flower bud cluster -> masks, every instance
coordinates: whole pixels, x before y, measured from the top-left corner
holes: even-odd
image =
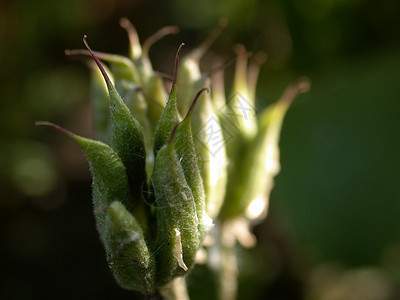
[[[135,29],[128,20],[123,19],[120,24],[127,30],[130,42],[130,58],[92,51],[84,37],[87,50],[71,50],[66,53],[92,55],[92,95],[96,140],[80,137],[55,125],[45,122],[40,123],[53,126],[75,139],[83,149],[89,163],[93,179],[92,185],[94,213],[100,237],[106,251],[108,263],[117,281],[122,287],[147,294],[151,294],[175,278],[186,275],[195,263],[195,258],[215,220],[241,220],[248,224],[264,216],[273,179],[279,170],[279,158],[278,141],[282,120],[289,105],[297,94],[308,89],[308,81],[302,79],[288,88],[280,100],[257,115],[255,113],[255,90],[259,67],[263,59],[263,54],[256,54],[248,67],[249,56],[243,46],[238,46],[232,96],[226,99],[222,68],[208,74],[201,74],[199,63],[200,59],[221,29],[223,24],[198,48],[189,53],[178,63],[183,44],[178,48],[171,88],[168,94],[161,74],[154,71],[148,57],[149,47],[164,35],[177,32],[176,27],[164,27],[141,45]],[[107,62],[110,70],[99,61]]]

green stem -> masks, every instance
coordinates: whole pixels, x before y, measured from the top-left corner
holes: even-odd
[[[237,279],[238,275],[237,258],[235,248],[236,241],[232,230],[232,226],[228,222],[224,222],[221,227],[220,236],[220,240],[221,262],[219,278],[219,300],[232,300],[236,299],[237,293],[237,285],[238,287]]]
[[[164,287],[160,290],[160,293],[163,297],[163,299],[168,300],[190,300],[187,289],[186,282],[184,277],[179,277],[177,278],[176,278],[170,283]]]

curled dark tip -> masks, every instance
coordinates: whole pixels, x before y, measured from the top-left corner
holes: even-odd
[[[50,122],[46,121],[36,121],[34,124],[37,126],[48,126],[53,128],[63,133],[64,134],[71,136],[73,136],[75,135],[71,132],[61,127],[60,126]]]
[[[144,43],[142,48],[143,50],[143,57],[148,58],[149,51],[152,45],[159,40],[165,36],[171,34],[177,34],[179,31],[179,27],[175,26],[167,26],[162,28],[152,35],[146,39]]]
[[[139,43],[138,35],[136,29],[133,25],[127,18],[124,17],[120,19],[120,26],[126,30],[131,43],[134,44]]]
[[[141,48],[138,35],[135,27],[134,26],[127,18],[124,17],[120,19],[120,26],[125,29],[126,33],[127,32],[130,44],[130,48],[131,56],[134,58],[138,58],[141,54]]]
[[[112,89],[113,87],[112,83],[107,74],[104,68],[99,60],[88,44],[86,35],[83,36],[83,41],[86,47],[95,61],[101,72],[107,85],[108,89]]]
[[[305,77],[300,77],[295,83],[296,86],[299,94],[308,92],[311,86],[311,80],[309,78]]]
[[[246,53],[246,49],[243,44],[237,44],[235,45],[234,45],[233,49],[235,53],[239,55],[242,54]]]
[[[240,44],[236,44],[233,48],[234,52],[240,57],[244,56],[245,57],[247,58],[251,56],[252,54],[252,53],[247,51],[245,46],[244,45],[239,43]]]
[[[267,60],[268,59],[268,55],[267,53],[263,51],[260,51],[254,54],[253,58],[254,63],[256,63],[260,65],[264,64]]]
[[[247,51],[244,45],[242,44],[236,44],[233,48],[233,49],[237,56],[236,60],[237,62],[236,67],[237,65],[237,73],[238,71],[244,73],[242,74],[243,76],[246,72],[248,58],[252,55],[252,53]]]
[[[126,17],[122,17],[119,22],[120,26],[124,28],[124,29],[128,27],[130,27],[131,23]]]
[[[291,103],[295,98],[297,96],[300,94],[308,92],[310,88],[311,84],[311,82],[309,78],[305,77],[300,77],[286,88],[280,100],[280,102],[287,103]]]
[[[182,47],[186,44],[182,43],[181,43],[177,51],[175,59],[174,73],[173,77],[172,88],[173,88],[177,81],[177,77],[179,65],[179,60],[180,54]]]
[[[249,65],[248,70],[248,86],[249,90],[253,95],[254,98],[254,94],[256,90],[256,87],[260,69],[261,65],[266,62],[267,58],[267,54],[265,52],[261,51],[255,54],[252,58]]]
[[[206,88],[202,88],[196,95],[186,115],[184,119],[184,120],[188,118],[192,113],[197,103],[198,99],[199,99],[201,94],[205,91],[207,91],[208,94],[210,92],[208,88],[204,87]]]

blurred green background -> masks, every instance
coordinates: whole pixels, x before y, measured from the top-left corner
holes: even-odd
[[[262,67],[258,88],[258,104],[260,108],[276,100],[287,84],[302,74],[311,77],[312,91],[299,97],[289,111],[283,127],[281,146],[282,169],[272,194],[268,220],[254,228],[260,243],[252,250],[242,250],[240,299],[400,299],[400,54],[400,2],[396,0],[375,1],[371,0],[248,0],[173,0],[167,1],[91,0],[17,0],[0,2],[0,214],[1,258],[0,299],[88,298],[107,299],[114,297],[130,299],[136,296],[119,288],[109,272],[95,228],[91,210],[90,179],[87,164],[78,146],[56,132],[32,125],[37,120],[50,120],[84,136],[92,136],[91,113],[89,102],[89,73],[81,59],[65,57],[64,49],[83,48],[82,36],[87,33],[92,48],[106,52],[129,54],[126,33],[118,26],[120,17],[128,17],[134,24],[143,40],[162,26],[179,25],[181,33],[165,38],[154,46],[150,53],[155,69],[171,74],[175,50],[181,41],[187,44],[185,52],[199,44],[223,16],[229,20],[229,25],[212,48],[210,56],[233,57],[232,47],[240,41],[251,51],[265,50],[270,60]],[[207,293],[210,283],[204,280],[200,266],[192,274],[190,284],[192,299],[213,299]],[[203,62],[207,70],[208,57]],[[234,71],[231,65],[226,72]]]

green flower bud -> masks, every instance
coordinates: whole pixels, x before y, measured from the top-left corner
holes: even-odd
[[[221,207],[225,194],[225,189],[227,177],[227,161],[220,122],[214,109],[212,101],[209,94],[201,95],[199,103],[194,110],[192,120],[192,131],[195,136],[194,141],[199,157],[200,170],[203,181],[206,198],[206,210],[208,215],[213,218],[217,216]],[[202,76],[200,71],[199,62],[202,57],[221,32],[226,25],[226,20],[222,19],[219,25],[203,43],[182,59],[182,67],[178,77],[179,87],[178,96],[179,100],[178,105],[179,111],[182,116],[189,109],[190,101],[195,95],[197,91],[204,87],[209,88],[210,82],[207,76]]]
[[[112,83],[103,67],[87,43],[85,35],[84,42],[89,51],[99,68],[103,76],[106,83],[110,98],[110,102],[111,114],[113,122],[113,135],[112,144],[125,166],[129,183],[133,193],[137,194],[141,193],[143,185],[146,181],[145,162],[146,155],[144,143],[143,130],[140,124],[132,115]]]
[[[161,78],[158,73],[154,72],[148,55],[149,50],[153,44],[163,37],[169,34],[175,34],[180,30],[175,26],[168,26],[161,29],[151,36],[143,43],[143,48],[140,44],[138,35],[134,26],[127,18],[121,18],[120,25],[127,31],[130,44],[130,56],[133,62],[140,73],[140,80],[135,83],[144,89],[151,101],[148,101],[148,109],[147,116],[149,119],[152,129],[152,133],[154,134],[156,128],[165,104],[165,100],[168,96]]]
[[[150,169],[152,169],[153,160],[149,153],[152,153],[154,129],[151,124],[151,120],[147,117],[148,111],[148,104],[142,92],[142,87],[139,86],[139,72],[133,62],[128,59],[128,58],[118,55],[109,54],[96,51],[92,53],[97,57],[111,64],[112,73],[107,70],[106,74],[114,74],[109,76],[116,79],[110,81],[115,82],[115,88],[121,98],[129,109],[134,118],[141,124],[144,135],[147,154],[149,161]],[[96,99],[98,92],[94,91],[97,93],[92,93],[93,102],[98,104],[94,106],[95,112],[95,118],[100,118],[104,123],[99,123],[95,121],[94,125],[96,134],[103,138],[105,129],[104,128],[105,118],[110,116],[109,103],[105,108],[104,104],[98,108],[96,107],[102,103],[101,99]],[[92,55],[86,50],[66,50],[66,55],[76,55],[80,54],[85,55]],[[96,82],[99,78],[98,75],[100,75],[102,83],[105,87],[108,95],[107,83],[105,85],[103,73],[98,68],[98,72],[94,75],[92,80]],[[106,142],[110,142],[110,136],[100,139]],[[111,131],[111,126],[106,129]],[[101,107],[104,111],[99,111]],[[110,119],[107,125],[110,125]],[[102,67],[106,70],[106,67]]]
[[[182,117],[187,112],[191,104],[191,101],[195,96],[198,90],[204,86],[198,86],[204,83],[204,79],[201,74],[200,67],[200,60],[218,37],[221,33],[223,29],[227,24],[226,19],[221,19],[218,25],[208,37],[208,38],[203,41],[202,44],[193,50],[186,56],[182,60],[182,64],[181,71],[178,78],[179,86],[179,96],[180,100],[178,104],[179,113]],[[202,82],[199,84],[200,80]]]
[[[196,255],[203,244],[205,237],[215,222],[217,229],[210,234],[220,234],[220,243],[209,248],[209,252],[222,251],[218,256],[223,262],[228,257],[234,258],[234,254],[228,252],[233,249],[236,240],[246,246],[254,245],[255,239],[248,230],[252,222],[265,216],[270,191],[273,185],[273,177],[279,172],[279,134],[284,116],[290,104],[296,95],[309,89],[309,82],[303,79],[288,87],[280,100],[256,116],[254,108],[256,84],[260,65],[264,59],[264,54],[257,53],[248,67],[248,55],[243,46],[236,46],[237,57],[233,88],[234,95],[240,95],[226,100],[222,67],[217,68],[208,74],[201,74],[199,61],[220,32],[225,22],[221,23],[208,39],[182,59],[181,70],[177,73],[182,43],[177,51],[171,90],[168,95],[160,74],[154,71],[148,56],[151,45],[165,35],[177,32],[177,28],[170,26],[163,28],[150,37],[141,45],[135,29],[127,19],[121,19],[121,26],[127,30],[130,44],[130,57],[92,51],[84,38],[87,50],[70,50],[67,54],[82,54],[92,56],[92,100],[95,116],[94,121],[97,141],[81,137],[48,122],[38,122],[38,125],[49,125],[63,132],[78,142],[88,160],[93,179],[92,187],[94,214],[98,231],[107,256],[107,260],[116,280],[122,287],[149,295],[161,292],[177,278],[188,274],[196,261]],[[108,63],[111,70],[101,64],[99,59]],[[243,107],[242,99],[248,107]],[[234,266],[226,269],[236,270]]]
[[[102,60],[110,63],[112,72],[115,78],[115,88],[124,100],[126,104],[130,109],[131,113],[137,121],[141,124],[144,135],[146,150],[146,168],[149,175],[154,165],[153,146],[154,135],[162,112],[165,105],[166,93],[162,80],[158,73],[153,71],[148,55],[149,50],[154,43],[166,35],[173,34],[178,32],[178,28],[174,26],[168,26],[161,29],[147,39],[144,43],[142,48],[135,28],[127,19],[122,18],[120,24],[127,31],[130,43],[130,47],[131,59],[118,55],[99,52],[93,52],[97,57]],[[66,50],[66,55],[91,55],[86,50]],[[97,128],[97,122],[94,130],[101,132],[103,128]]]
[[[222,213],[225,218],[233,218],[245,215],[248,219],[253,220],[258,219],[265,215],[268,204],[268,197],[273,185],[273,177],[280,171],[279,158],[279,138],[282,122],[289,105],[298,94],[306,92],[309,88],[309,81],[306,79],[301,79],[287,88],[279,101],[264,110],[258,119],[257,133],[254,137],[250,138],[246,136],[237,140],[236,147],[232,153],[226,197]],[[237,174],[241,174],[240,178]]]
[[[243,134],[251,137],[256,133],[257,127],[257,122],[255,112],[255,99],[251,95],[255,93],[249,92],[247,72],[247,67],[248,55],[244,46],[239,44],[235,48],[237,55],[236,67],[235,72],[234,81],[232,89],[232,95],[230,100],[227,104],[227,108],[230,112],[229,115],[232,121]]]

